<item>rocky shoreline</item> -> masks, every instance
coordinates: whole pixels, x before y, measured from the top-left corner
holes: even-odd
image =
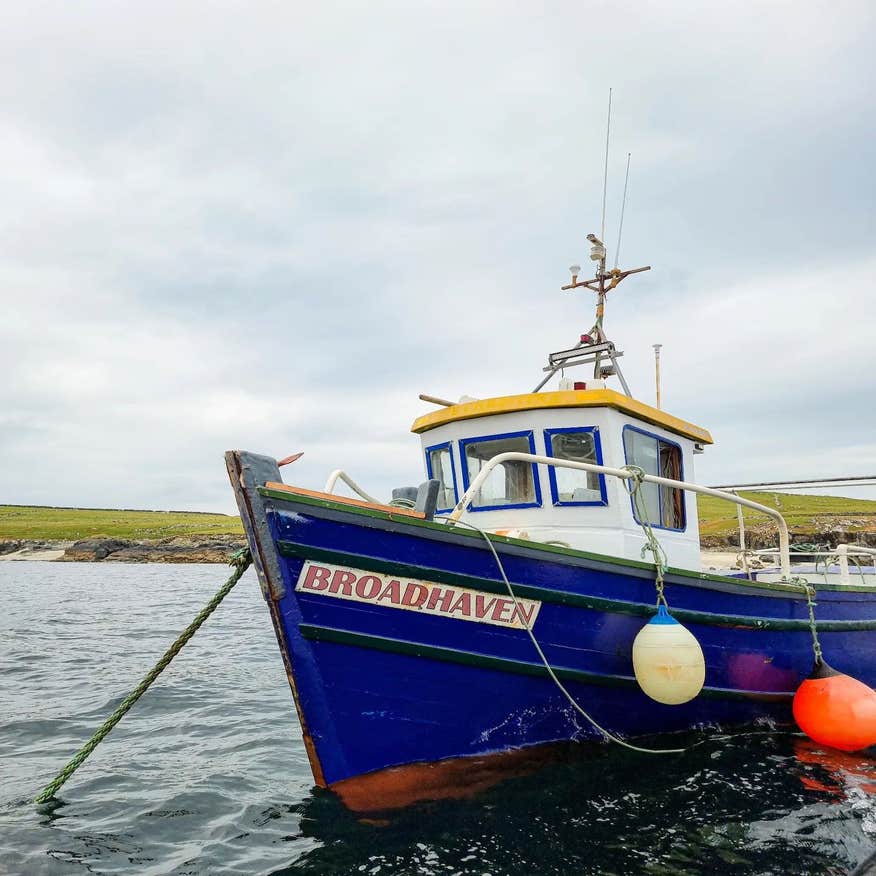
[[[247,545],[244,536],[200,536],[196,537],[172,537],[155,540],[128,540],[112,538],[92,538],[69,542],[14,540],[0,541],[0,561],[108,562],[137,563],[212,563],[225,564],[233,552]]]
[[[0,561],[109,562],[138,563],[210,563],[225,564],[233,552],[246,546],[245,536],[226,535],[170,537],[154,540],[130,540],[100,537],[71,541],[0,540]],[[816,543],[831,549],[841,542],[876,548],[876,532],[844,529],[837,527],[828,532],[792,532],[792,543]],[[710,553],[731,552],[734,557],[738,548],[738,532],[725,536],[706,536],[701,539],[701,549]],[[754,527],[746,532],[748,548],[774,547],[776,543],[775,530],[770,531],[768,527]]]
[[[864,529],[855,520],[851,526],[834,525],[815,529],[790,528],[790,544],[817,544],[826,549],[833,549],[839,544],[843,543],[872,548],[876,547],[876,529],[870,528]],[[760,524],[753,526],[746,526],[746,546],[753,550],[777,547],[778,541],[776,527],[768,524]],[[727,535],[713,536],[701,534],[700,541],[702,549],[723,551],[728,550],[739,550],[739,532],[733,532]]]

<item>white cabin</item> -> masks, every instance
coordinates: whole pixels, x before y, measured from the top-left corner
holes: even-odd
[[[411,429],[421,437],[427,475],[440,481],[438,515],[450,513],[487,460],[502,452],[515,451],[616,467],[633,464],[650,474],[686,481],[694,481],[694,454],[713,441],[708,431],[613,390],[592,388],[523,394],[465,402],[441,408],[417,419]],[[613,476],[512,460],[496,468],[467,513],[467,519],[485,530],[517,535],[536,541],[560,543],[578,549],[611,556],[640,560],[645,539],[624,482]],[[696,495],[661,485],[646,483],[641,486],[646,512],[672,567],[701,569]]]

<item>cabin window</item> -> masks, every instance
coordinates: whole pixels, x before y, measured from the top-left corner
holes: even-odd
[[[456,477],[453,467],[451,446],[449,442],[433,446],[426,449],[426,465],[428,478],[439,480],[438,502],[435,510],[439,512],[452,510],[458,502]]]
[[[524,461],[509,461],[495,467],[477,495],[472,499],[472,510],[490,510],[502,508],[518,508],[540,506],[541,498],[535,465]],[[519,452],[535,454],[533,433],[530,431],[466,439],[459,441],[464,461],[463,469],[465,488],[467,489],[487,462],[496,455],[507,452]]]
[[[681,448],[676,444],[665,439],[631,426],[624,426],[623,438],[626,463],[641,467],[646,473],[683,481]],[[642,483],[640,490],[640,502],[651,525],[667,529],[685,530],[685,521],[684,495],[682,490],[651,483]],[[634,503],[633,512],[636,521],[641,522]]]
[[[607,497],[604,477],[597,473],[560,467],[548,466],[553,505],[607,505]],[[571,428],[548,429],[544,432],[547,454],[555,458],[585,463],[602,464],[602,458],[598,430],[594,427],[575,427]]]

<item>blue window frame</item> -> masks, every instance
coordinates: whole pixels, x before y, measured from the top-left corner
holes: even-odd
[[[496,467],[479,493],[471,502],[471,511],[483,511],[540,507],[542,503],[537,469],[534,464],[521,461],[512,461]],[[534,433],[530,430],[468,438],[459,440],[464,489],[468,489],[471,483],[488,460],[500,453],[513,451],[535,454]]]
[[[458,502],[457,480],[450,441],[426,447],[425,454],[427,475],[429,479],[437,479],[440,483],[436,513],[447,512],[452,510]],[[442,455],[446,452],[446,456]]]
[[[680,445],[663,437],[631,425],[625,425],[623,429],[623,442],[626,463],[639,466],[647,473],[679,480],[684,480],[682,454]],[[686,527],[685,491],[657,484],[643,483],[640,488],[640,498],[649,522],[653,527],[675,531],[684,531]],[[631,505],[634,519],[641,524],[634,503],[631,495]]]
[[[600,474],[548,466],[552,503],[556,506],[604,506],[608,504],[605,477]],[[568,427],[544,430],[546,455],[561,459],[599,464],[603,463],[598,427]]]

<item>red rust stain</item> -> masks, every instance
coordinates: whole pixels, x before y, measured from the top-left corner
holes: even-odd
[[[469,798],[509,778],[531,774],[549,763],[569,759],[575,743],[559,742],[502,752],[393,767],[336,782],[329,786],[349,809],[362,813],[383,811],[401,808],[420,801]]]

